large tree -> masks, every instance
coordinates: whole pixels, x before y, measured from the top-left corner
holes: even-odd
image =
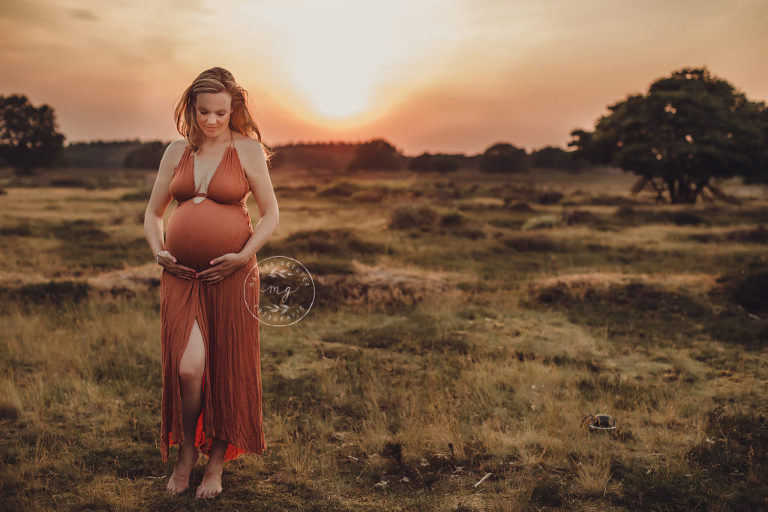
[[[7,97],[0,95],[0,160],[4,165],[11,166],[17,175],[26,175],[31,174],[35,167],[60,163],[64,136],[56,131],[56,125],[53,109],[47,105],[36,107],[30,104],[26,96],[13,94]]]
[[[634,193],[650,187],[661,200],[667,195],[672,203],[695,203],[698,196],[709,200],[707,193],[727,200],[727,196],[710,181],[716,178],[743,176],[749,182],[768,182],[768,111],[764,102],[751,102],[727,81],[715,77],[705,68],[685,68],[654,82],[645,94],[630,95],[624,100],[608,106],[610,113],[599,118],[593,132],[578,129],[571,132],[572,139],[568,145],[577,148],[575,155],[593,163],[613,165],[641,176],[632,188]]]

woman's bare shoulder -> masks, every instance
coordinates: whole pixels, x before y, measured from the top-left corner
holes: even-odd
[[[188,146],[186,139],[180,138],[170,142],[167,146],[161,159],[160,168],[172,173],[179,164],[184,152]]]
[[[259,146],[262,144],[257,139],[240,133],[234,132],[233,137],[234,137],[234,141],[240,145],[250,145]]]
[[[189,145],[188,141],[184,137],[173,140],[168,144],[168,149],[172,151],[177,151],[186,149]]]
[[[235,141],[248,140],[256,140],[249,136],[235,130],[232,130],[232,134],[233,138]]]
[[[255,172],[261,173],[267,169],[266,160],[264,148],[261,142],[257,139],[245,136],[235,139],[235,143],[240,161],[247,174]]]
[[[178,139],[174,140],[167,146],[166,151],[169,155],[170,158],[174,161],[179,161],[184,151],[190,146],[187,140],[183,138]]]

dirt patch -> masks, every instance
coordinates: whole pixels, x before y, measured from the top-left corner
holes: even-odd
[[[141,290],[155,288],[160,285],[160,281],[162,269],[156,264],[153,263],[132,268],[102,273],[86,279],[94,288],[111,290],[118,289]]]
[[[95,289],[102,290],[143,290],[160,286],[161,268],[154,263],[131,268],[100,273],[89,277],[84,277],[81,272],[76,272],[71,276],[61,277],[65,280],[75,278],[80,281],[85,281]],[[57,280],[38,274],[17,273],[0,271],[0,287],[10,289],[30,285],[53,282]]]
[[[558,285],[560,282],[570,289],[605,288],[618,284],[628,284],[639,281],[648,284],[656,285],[675,290],[684,290],[693,294],[706,293],[718,284],[717,280],[718,276],[705,273],[675,274],[651,274],[643,273],[639,274],[609,273],[591,272],[593,273],[583,273],[567,274],[540,279],[534,282],[534,286],[544,288]]]
[[[454,289],[459,277],[454,274],[418,269],[387,268],[379,265],[368,266],[353,260],[352,264],[354,274],[328,274],[316,276],[315,280],[321,304],[333,308],[339,305],[360,305],[398,309],[412,305],[432,295]]]

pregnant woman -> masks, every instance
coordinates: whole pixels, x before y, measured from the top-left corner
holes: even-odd
[[[184,138],[171,142],[164,152],[145,214],[145,235],[159,265],[163,267],[161,280],[162,368],[161,434],[160,447],[163,462],[168,460],[169,445],[179,445],[179,455],[166,489],[175,495],[189,488],[189,477],[201,450],[208,458],[204,475],[195,495],[199,498],[213,497],[222,491],[221,479],[224,463],[244,453],[260,454],[266,449],[262,424],[262,400],[258,311],[259,283],[256,253],[266,243],[278,223],[278,206],[268,171],[269,149],[262,144],[260,133],[249,112],[246,91],[238,85],[230,72],[217,66],[200,74],[182,95],[175,112],[177,129]],[[260,210],[260,220],[254,230],[246,203],[251,192]],[[163,240],[163,216],[172,198],[178,203],[169,220]]]

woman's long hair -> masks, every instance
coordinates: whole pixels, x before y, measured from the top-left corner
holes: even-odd
[[[262,145],[268,164],[274,153],[262,140],[261,134],[248,109],[247,91],[236,82],[231,72],[221,67],[214,67],[200,73],[185,91],[176,106],[174,116],[178,132],[187,140],[192,150],[196,152],[200,147],[204,137],[196,120],[195,105],[197,94],[202,93],[217,93],[226,90],[231,96],[231,113],[229,123],[229,128],[249,137],[254,136]]]

